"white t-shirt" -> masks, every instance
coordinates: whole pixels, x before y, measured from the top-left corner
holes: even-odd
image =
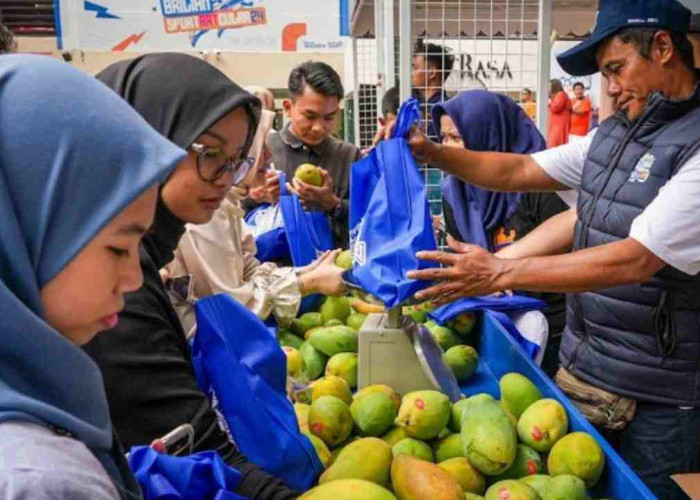
[[[695,153],[660,190],[657,196],[633,222],[629,236],[639,242],[669,265],[691,275],[700,274],[700,153]],[[533,154],[532,157],[552,178],[574,190],[579,191],[581,187],[583,167],[595,133],[594,130],[582,140],[548,150]],[[572,200],[565,199],[568,203]]]

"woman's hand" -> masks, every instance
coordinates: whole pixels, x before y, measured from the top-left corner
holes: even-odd
[[[312,268],[306,268],[299,277],[299,283],[300,289],[303,295],[315,293],[319,293],[325,295],[342,295],[346,293],[345,285],[342,280],[342,276],[344,269],[335,265],[335,261],[342,250],[338,249],[331,252],[328,252],[311,264]]]
[[[421,301],[430,300],[437,305],[443,305],[454,301],[462,297],[490,295],[508,288],[503,282],[503,278],[505,270],[505,261],[497,258],[483,248],[458,242],[449,236],[447,243],[456,253],[450,253],[435,251],[418,253],[416,257],[425,260],[439,263],[446,267],[413,271],[408,274],[408,278],[423,280],[437,280],[439,283],[416,294],[416,299]]]

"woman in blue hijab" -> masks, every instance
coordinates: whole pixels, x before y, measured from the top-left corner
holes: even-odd
[[[442,183],[445,220],[448,233],[457,240],[477,245],[494,252],[523,237],[549,218],[569,209],[556,193],[504,193],[485,190],[465,183],[454,176],[447,176]],[[529,155],[547,148],[545,141],[525,112],[510,97],[480,90],[462,92],[443,104],[436,105],[433,109],[433,122],[443,144],[478,151],[509,152]],[[549,324],[550,335],[543,365],[544,370],[554,374],[558,366],[557,356],[559,343],[565,324],[566,309],[564,294],[530,294],[547,302],[548,306],[544,313]]]
[[[461,92],[448,101],[433,108],[433,123],[443,144],[458,147],[466,147],[475,151],[507,152],[529,154],[546,149],[546,143],[533,123],[516,103],[506,96],[479,90]],[[496,240],[502,236],[502,231],[510,217],[515,213],[521,198],[520,194],[489,191],[465,183],[454,176],[446,176],[442,185],[448,231],[457,240],[477,245],[492,251],[497,250],[500,243]]]
[[[0,57],[0,322],[3,331],[0,346],[0,498],[53,498],[141,498],[140,490],[125,462],[122,448],[114,437],[102,380],[98,368],[80,348],[98,332],[114,325],[124,302],[124,294],[140,287],[142,280],[138,258],[139,240],[153,220],[159,184],[185,156],[185,152],[162,137],[115,94],[94,79],[61,62],[45,57],[8,55]]]

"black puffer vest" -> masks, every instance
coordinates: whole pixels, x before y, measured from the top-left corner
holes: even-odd
[[[700,276],[690,276],[667,265],[648,282],[568,296],[567,327],[562,340],[560,356],[563,366],[585,381],[614,393],[645,401],[682,406],[700,406]],[[584,166],[574,244],[575,249],[589,248],[627,238],[633,221],[655,198],[661,189],[679,169],[700,147],[700,86],[694,96],[683,101],[670,101],[657,94],[652,95],[642,116],[633,123],[619,114],[605,121],[596,133]],[[688,224],[700,224],[700,213],[696,215]]]

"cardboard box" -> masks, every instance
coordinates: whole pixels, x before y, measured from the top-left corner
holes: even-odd
[[[700,473],[695,473],[693,474],[679,474],[671,476],[672,478],[692,500],[700,500]]]

